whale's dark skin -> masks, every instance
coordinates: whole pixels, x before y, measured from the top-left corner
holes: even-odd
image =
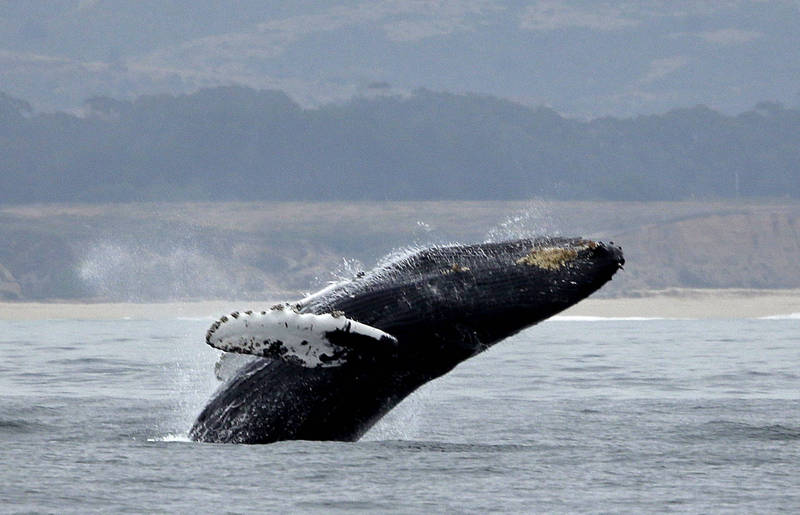
[[[580,239],[555,239],[551,238],[460,246],[434,247],[406,256],[340,285],[299,305],[299,312],[321,314],[336,311],[395,336],[397,346],[363,345],[363,352],[351,353],[344,365],[326,368],[307,368],[290,362],[259,358],[244,367],[217,392],[191,427],[190,436],[195,441],[259,444],[291,439],[355,441],[395,405],[421,385],[452,370],[457,365],[502,340],[565,309],[599,289],[624,263],[621,248]]]

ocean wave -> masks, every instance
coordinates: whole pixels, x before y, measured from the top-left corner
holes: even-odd
[[[760,320],[800,320],[800,313],[794,312],[796,313],[772,315],[757,318]]]
[[[22,419],[0,419],[0,433],[8,433],[12,434],[19,433],[28,433],[42,428],[45,426],[40,423]]]
[[[671,320],[693,320],[688,318],[653,317],[638,317],[634,316],[628,317],[615,317],[593,316],[582,316],[562,315],[558,315],[549,319],[550,321],[565,322],[590,322],[621,321],[648,321]]]
[[[497,444],[435,441],[406,440],[384,440],[382,441],[369,441],[365,443],[407,451],[440,452],[453,452],[457,453],[472,452],[503,452],[536,451],[538,447],[529,445],[517,444]]]
[[[187,433],[183,433],[179,434],[168,434],[156,437],[147,438],[147,442],[175,442],[190,443],[193,441],[189,438]]]
[[[735,438],[765,440],[784,440],[793,441],[800,440],[800,428],[778,424],[756,425],[739,422],[723,420],[719,420],[706,423],[704,429],[705,436],[716,438]]]

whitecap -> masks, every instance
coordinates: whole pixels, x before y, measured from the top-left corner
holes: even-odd
[[[627,317],[615,317],[593,316],[586,316],[559,315],[549,318],[548,321],[565,322],[595,322],[618,321],[647,321],[670,320],[686,320],[682,319],[665,317],[639,317],[635,316]]]
[[[794,312],[796,313],[772,315],[757,318],[760,320],[800,320],[800,313]]]
[[[167,434],[162,436],[149,438],[146,440],[149,442],[181,442],[188,443],[193,442],[189,438],[187,433],[181,433],[179,434]]]

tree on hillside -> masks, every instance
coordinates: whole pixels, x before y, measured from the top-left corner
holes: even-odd
[[[190,95],[150,95],[127,102],[98,96],[87,101],[84,116],[62,113],[34,113],[27,102],[0,94],[0,202],[280,199],[317,200],[499,199],[546,198],[631,200],[784,196],[800,198],[800,112],[767,102],[740,116],[725,116],[704,106],[627,119],[605,118],[589,121],[568,120],[549,108],[531,108],[491,97],[418,91],[407,97],[379,96],[303,110],[283,92],[227,87],[202,90]]]

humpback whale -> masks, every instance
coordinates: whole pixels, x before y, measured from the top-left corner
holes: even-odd
[[[540,238],[468,245],[452,245],[427,248],[396,259],[351,279],[335,283],[297,302],[278,304],[262,311],[235,312],[212,323],[205,341],[216,349],[254,357],[232,371],[220,372],[228,380],[219,388],[197,418],[189,434],[194,441],[256,444],[287,440],[358,440],[375,422],[421,385],[450,371],[461,362],[484,351],[496,343],[571,306],[603,286],[624,263],[621,247],[579,238]]]

